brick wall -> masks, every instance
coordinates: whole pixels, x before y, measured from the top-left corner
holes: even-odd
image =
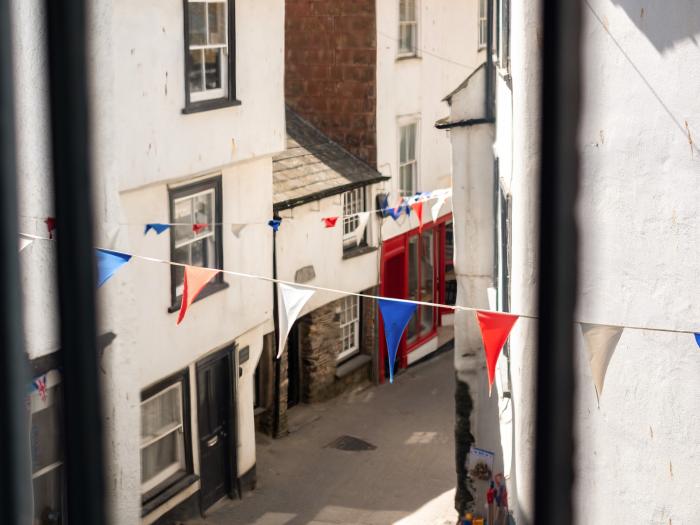
[[[288,105],[334,140],[376,168],[376,47],[375,0],[286,0],[285,40],[285,98]]]

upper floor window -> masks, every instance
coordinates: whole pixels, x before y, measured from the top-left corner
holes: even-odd
[[[171,190],[170,197],[171,221],[174,225],[171,230],[171,261],[193,266],[222,269],[223,268],[221,215],[221,178],[217,177],[197,183]],[[179,308],[184,285],[184,268],[180,266],[171,266],[171,286],[172,308]],[[223,283],[222,274],[219,273],[205,288],[197,298],[205,297],[210,292],[220,288]]]
[[[510,0],[498,0],[496,7],[497,7],[496,20],[497,25],[496,32],[496,47],[497,59],[499,67],[505,70],[509,70],[510,66]]]
[[[411,196],[415,194],[417,190],[417,180],[418,168],[416,152],[417,134],[417,122],[414,122],[400,127],[399,178],[399,192],[401,196]]]
[[[186,70],[186,106],[183,112],[190,112],[215,108],[235,104],[235,90],[233,0],[185,0],[185,18],[186,54],[185,58]]]
[[[366,239],[366,229],[357,214],[366,210],[365,190],[364,186],[347,191],[343,195],[343,247],[345,250],[354,248],[364,243]]]
[[[417,54],[417,27],[416,0],[399,0],[399,56],[412,56]]]
[[[487,16],[487,2],[490,0],[479,0],[478,27],[478,46],[480,49],[486,47],[487,43],[487,29],[488,25]]]
[[[360,318],[359,297],[355,296],[346,296],[341,301],[340,325],[341,333],[341,348],[336,361],[342,361],[353,355],[359,353],[360,345]]]

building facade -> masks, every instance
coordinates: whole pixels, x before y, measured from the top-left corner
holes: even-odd
[[[692,331],[700,315],[693,301],[699,289],[697,259],[689,255],[697,247],[698,153],[694,138],[700,106],[688,79],[697,77],[697,35],[700,30],[700,7],[687,3],[670,13],[642,2],[594,1],[583,4],[581,114],[579,137],[580,183],[577,214],[580,237],[579,292],[576,319],[583,322]],[[677,487],[697,487],[698,460],[693,443],[698,430],[692,401],[700,360],[692,335],[626,328],[607,368],[604,392],[597,398],[582,337],[577,335],[575,346],[576,381],[574,513],[578,521],[691,523],[699,513],[697,501],[673,495]],[[456,246],[476,234],[481,248],[476,255],[457,251],[460,303],[527,314],[536,313],[539,200],[537,184],[540,158],[548,153],[539,146],[541,74],[540,2],[503,2],[493,2],[493,79],[494,123],[452,127]],[[489,411],[499,424],[473,429],[476,443],[496,450],[508,481],[509,501],[518,523],[533,523],[536,321],[521,319],[516,324],[496,370],[497,400],[487,400],[486,385],[475,374],[484,374],[479,329],[468,315],[456,319],[457,346],[471,350],[455,363],[476,410]],[[484,85],[476,74],[453,95],[449,122],[456,123],[484,117]]]
[[[283,56],[284,10],[283,1],[221,0],[137,3],[91,2],[88,20],[95,199],[96,244],[101,247],[173,262],[268,276],[272,275],[272,232],[266,223],[272,215],[272,154],[284,148]],[[134,259],[98,291],[101,342],[100,370],[104,394],[108,505],[115,524],[152,523],[167,513],[190,507],[201,512],[222,497],[235,497],[255,485],[254,374],[266,334],[273,330],[273,288],[269,282],[220,274],[206,286],[180,326],[176,324],[183,288],[183,268]],[[34,493],[36,523],[65,523],[60,449],[60,397],[61,357],[56,330],[56,293],[52,278],[54,248],[49,241],[36,241],[22,252],[27,346],[33,372],[45,386],[31,394]],[[43,3],[14,2],[21,219],[22,232],[45,236],[44,218],[53,216],[50,176]],[[144,225],[152,223],[177,223],[161,234],[144,233]],[[247,225],[237,236],[231,224]]]

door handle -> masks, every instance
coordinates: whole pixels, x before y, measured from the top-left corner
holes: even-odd
[[[215,446],[218,442],[219,437],[217,436],[219,435],[216,435],[206,441],[206,443],[207,447],[211,447]]]

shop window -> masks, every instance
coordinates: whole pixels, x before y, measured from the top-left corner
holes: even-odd
[[[29,397],[31,416],[30,438],[32,463],[33,511],[35,525],[56,525],[64,522],[65,495],[63,443],[63,394],[60,382],[60,374],[55,370],[34,381],[34,389]]]
[[[366,244],[366,227],[360,231],[360,218],[355,214],[366,211],[366,204],[365,187],[359,187],[348,191],[343,194],[343,246],[344,250],[350,250],[359,246]]]
[[[408,244],[408,299],[425,302],[435,302],[435,241],[434,230],[425,230],[420,234],[409,237]],[[407,342],[410,344],[426,337],[435,330],[435,308],[426,306],[418,306],[407,328]]]
[[[339,362],[345,360],[359,352],[360,348],[360,315],[359,298],[356,296],[346,296],[341,301],[340,323],[341,335],[341,350],[335,359]]]
[[[450,305],[456,305],[457,283],[454,268],[454,243],[453,222],[450,221],[445,224],[445,267],[444,271],[445,287],[445,304]]]
[[[173,225],[171,229],[171,261],[194,266],[222,269],[223,264],[221,216],[221,178],[217,177],[203,182],[170,190],[171,221]],[[171,266],[171,293],[172,309],[179,309],[184,285],[184,268],[180,266]],[[219,273],[206,286],[198,298],[202,298],[223,286],[223,274]],[[193,224],[202,225],[193,229]]]
[[[399,192],[401,196],[413,196],[417,190],[418,164],[416,152],[418,122],[413,122],[399,127],[400,143],[399,150]]]
[[[141,443],[140,447],[141,467],[141,488],[144,501],[152,498],[184,477],[191,472],[191,459],[189,445],[189,424],[186,410],[188,399],[187,374],[183,373],[160,385],[153,391],[146,393],[141,404]]]
[[[399,57],[410,56],[415,56],[417,53],[417,33],[418,27],[416,9],[416,0],[399,0]]]
[[[233,4],[232,0],[185,0],[185,21],[186,53],[185,57],[186,71],[186,105],[185,112],[190,112],[223,107],[236,103],[234,95],[235,86],[233,41],[234,43]]]

